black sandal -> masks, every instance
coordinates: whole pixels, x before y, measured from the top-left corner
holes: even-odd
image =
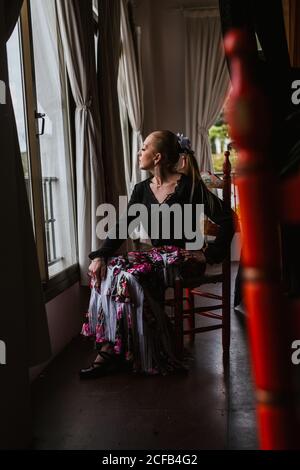
[[[102,362],[93,362],[89,368],[81,369],[79,375],[81,379],[90,379],[97,378],[115,371],[119,368],[119,364],[120,362],[119,357],[112,353],[105,351],[98,351],[98,354],[105,360]]]

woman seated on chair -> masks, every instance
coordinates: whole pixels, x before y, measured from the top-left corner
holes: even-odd
[[[191,177],[179,172],[176,168],[181,154],[186,151],[184,139],[168,131],[155,131],[147,137],[139,154],[139,169],[148,170],[153,176],[135,185],[127,208],[127,225],[134,219],[128,213],[130,207],[138,203],[146,206],[148,217],[148,233],[153,234],[151,223],[151,211],[159,209],[157,233],[151,237],[152,248],[148,251],[132,252],[119,256],[114,255],[124,240],[107,236],[100,250],[92,252],[89,256],[92,261],[89,267],[92,289],[89,309],[86,322],[83,326],[82,333],[86,336],[94,336],[96,341],[97,356],[94,363],[89,367],[80,371],[80,378],[95,378],[129,363],[134,371],[150,374],[165,374],[173,371],[185,369],[182,363],[174,356],[172,338],[172,326],[163,308],[165,288],[171,286],[175,276],[200,277],[204,271],[206,263],[222,262],[230,245],[234,230],[232,211],[225,208],[221,200],[207,190],[201,179]],[[186,244],[192,242],[185,237],[185,225],[190,222],[185,216],[184,204],[189,204],[192,209],[190,215],[195,227],[198,214],[196,206],[203,203],[205,214],[220,226],[215,243],[204,251],[200,249],[186,251]],[[163,218],[161,211],[164,207],[168,208],[175,203],[182,208],[180,224],[182,236],[177,238],[178,220],[174,223],[175,216],[170,218],[169,234],[162,233]]]

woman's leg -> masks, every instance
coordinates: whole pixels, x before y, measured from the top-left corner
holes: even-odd
[[[117,370],[120,364],[119,360],[120,356],[115,353],[113,344],[109,342],[101,344],[101,348],[97,347],[98,351],[98,354],[91,366],[87,368],[81,369],[79,374],[81,379],[90,379],[99,377]]]
[[[115,356],[114,348],[113,344],[109,342],[105,342],[107,343],[102,343],[102,346],[99,348],[98,346],[97,349],[100,352],[105,352],[109,353],[110,356],[111,354],[111,358],[114,359],[116,355]],[[102,355],[98,354],[96,358],[95,357],[94,366],[96,367],[107,361]]]

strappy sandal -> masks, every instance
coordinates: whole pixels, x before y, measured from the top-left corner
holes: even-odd
[[[110,353],[106,351],[98,351],[98,354],[105,360],[102,362],[93,362],[89,368],[83,369],[80,370],[79,375],[81,379],[90,379],[97,378],[115,371],[119,368],[120,362],[119,357],[114,354]]]

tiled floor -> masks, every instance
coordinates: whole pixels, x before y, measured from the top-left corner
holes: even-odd
[[[249,375],[245,330],[243,322],[232,312],[232,331],[231,364],[229,374],[225,377],[222,363],[221,330],[211,331],[197,336],[193,350],[194,358],[191,362],[189,374],[163,377],[139,377],[129,375],[123,372],[91,381],[81,382],[78,378],[78,370],[89,362],[94,355],[91,344],[77,337],[33,384],[32,398],[34,411],[34,449],[167,449],[252,449],[257,447],[253,395]]]

